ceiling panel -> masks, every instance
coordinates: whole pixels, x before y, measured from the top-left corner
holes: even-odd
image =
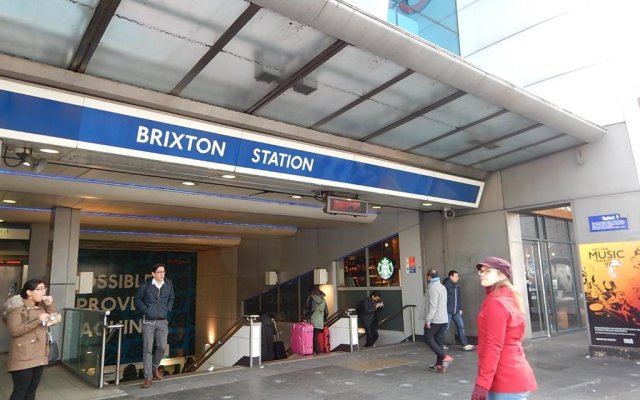
[[[508,138],[495,143],[491,148],[482,147],[470,152],[451,159],[452,162],[458,163],[464,165],[471,165],[480,161],[485,160],[498,154],[500,154],[533,144],[560,135],[559,132],[546,126],[542,126],[535,129],[529,130],[524,134]]]
[[[325,124],[320,128],[321,130],[357,140],[364,137],[372,132],[397,120],[406,115],[406,111],[395,108],[391,108],[384,104],[371,100],[366,101]]]
[[[310,126],[337,110],[376,88],[404,71],[402,67],[362,50],[348,46],[316,69],[307,79],[309,85],[318,89],[306,96],[293,90],[287,91],[263,108],[256,114],[274,119],[283,119],[287,122],[303,126]]]
[[[497,106],[468,94],[446,105],[428,113],[426,116],[430,118],[441,122],[452,127],[452,129],[470,124],[494,113],[502,109]]]
[[[440,135],[451,130],[451,127],[438,121],[432,120],[425,116],[421,116],[398,127],[386,133],[373,138],[367,141],[371,143],[400,150],[406,150]]]
[[[273,89],[281,81],[299,69],[314,57],[335,42],[335,39],[309,27],[290,20],[268,10],[262,8],[223,50],[182,92],[182,96],[193,99],[211,103],[236,110],[246,110]],[[268,83],[260,82],[256,79],[263,71],[280,76],[279,80]]]
[[[371,99],[392,108],[402,109],[408,114],[433,103],[450,95],[458,91],[458,90],[420,74],[412,74],[412,75],[395,84],[386,90],[376,95]]]
[[[104,77],[146,88],[167,92],[171,90],[248,5],[244,2],[238,1],[224,3],[201,1],[197,2],[197,7],[185,7],[180,2],[162,1],[157,0],[144,2],[129,0],[124,0],[119,6],[86,70],[88,74]]]
[[[67,67],[90,21],[94,11],[98,4],[98,0],[79,0],[75,1],[59,0],[28,0],[12,1],[0,1],[0,52],[25,58],[63,68]]]
[[[503,156],[474,164],[486,170],[493,171],[532,160],[557,152],[581,145],[583,142],[573,137],[563,135],[563,136],[550,140],[538,145],[520,150],[508,153]]]

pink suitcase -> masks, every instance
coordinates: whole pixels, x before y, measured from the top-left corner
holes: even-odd
[[[305,322],[299,322],[293,324],[292,328],[291,337],[291,349],[294,353],[302,355],[308,355],[313,354],[313,334],[314,330],[313,325]]]

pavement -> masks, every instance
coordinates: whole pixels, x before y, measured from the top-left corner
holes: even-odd
[[[77,381],[92,396],[87,398],[180,400],[203,399],[247,400],[260,399],[305,400],[355,400],[454,399],[469,399],[474,385],[477,359],[476,351],[463,351],[457,346],[451,346],[449,353],[455,358],[446,374],[430,372],[427,368],[436,358],[423,342],[407,343],[369,348],[351,353],[339,352],[266,363],[261,367],[247,368],[243,367],[167,377],[162,381],[155,381],[150,389],[140,389],[141,381],[122,383],[119,387],[110,386],[102,390],[88,387],[83,381]],[[527,343],[525,351],[538,381],[539,389],[528,397],[532,400],[616,399],[625,400],[640,399],[640,362],[615,358],[597,358],[588,356],[588,340],[585,330],[573,333]],[[45,370],[45,386],[52,387],[48,378],[56,367]],[[38,398],[58,399],[58,397],[38,391]],[[77,400],[78,397],[59,397],[63,400]]]

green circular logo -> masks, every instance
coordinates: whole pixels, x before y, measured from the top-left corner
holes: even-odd
[[[383,279],[390,279],[394,272],[394,267],[393,262],[390,258],[386,257],[384,257],[378,262],[377,267],[378,275]]]

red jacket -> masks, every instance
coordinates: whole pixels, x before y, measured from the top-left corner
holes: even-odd
[[[522,345],[525,328],[525,321],[516,304],[509,288],[503,287],[496,292],[491,291],[484,300],[477,318],[478,330],[478,344],[477,348],[478,360],[478,371],[476,384],[492,392],[507,393],[516,393],[537,390],[537,384],[532,370],[526,359]]]

